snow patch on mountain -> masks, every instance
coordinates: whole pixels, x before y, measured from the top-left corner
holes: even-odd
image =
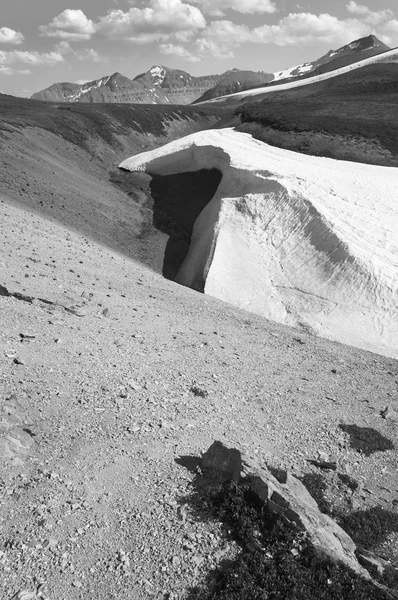
[[[157,86],[161,86],[167,74],[166,70],[161,66],[159,65],[154,65],[149,71],[149,72],[152,77],[153,81],[153,85]]]
[[[294,327],[303,327],[317,335],[398,358],[398,169],[362,164],[304,155],[271,146],[229,128],[196,133],[149,152],[134,156],[121,163],[120,168],[131,171],[145,171],[152,175],[166,175],[203,169],[219,169],[223,176],[216,194],[199,216],[194,227],[190,248],[177,276],[179,283],[198,289],[203,281],[201,291],[268,318]]]

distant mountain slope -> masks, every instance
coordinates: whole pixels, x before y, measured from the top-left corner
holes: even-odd
[[[375,55],[369,56],[358,61],[349,63],[342,67],[329,71],[304,77],[294,78],[262,85],[249,89],[245,91],[219,97],[203,102],[197,103],[203,105],[209,103],[217,103],[221,105],[236,106],[256,101],[260,101],[268,95],[294,89],[310,87],[320,82],[335,78],[347,73],[352,73],[357,70],[375,64],[381,65],[394,63],[398,63],[398,47]]]
[[[273,74],[274,76],[274,81],[279,81],[290,78],[305,76],[324,73],[351,64],[368,57],[376,55],[391,49],[372,34],[369,36],[356,40],[336,50],[331,50],[326,54],[314,61],[305,63]]]
[[[309,77],[326,73],[381,53],[391,49],[373,35],[369,36],[356,40],[336,50],[332,50],[318,59],[271,74],[264,74],[254,73],[250,79],[249,75],[245,80],[241,79],[242,85],[223,85],[224,81],[222,80],[213,88],[200,97],[196,102],[204,102],[219,97],[224,96],[258,87],[264,84],[271,86],[286,82],[299,80]],[[261,81],[260,75],[264,75]],[[253,73],[248,71],[246,73]]]
[[[268,73],[248,71],[243,71],[236,69],[232,69],[222,75],[219,82],[213,87],[204,93],[197,101],[204,101],[224,95],[246,90],[258,85],[270,82],[273,80],[273,75]]]
[[[139,75],[132,80],[118,73],[80,85],[71,83],[61,83],[55,84],[40,92],[34,94],[31,99],[62,102],[107,103],[190,104],[219,81],[220,75],[194,77],[184,71],[169,68],[159,65],[155,65],[147,72]]]

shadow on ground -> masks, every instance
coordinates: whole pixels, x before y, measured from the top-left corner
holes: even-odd
[[[351,447],[362,453],[366,456],[369,456],[378,451],[385,451],[394,449],[394,444],[389,439],[385,437],[376,430],[368,427],[360,427],[356,425],[352,425],[340,424],[340,429],[349,435]]]
[[[191,518],[203,522],[218,522],[222,524],[225,543],[235,541],[240,549],[234,559],[226,556],[207,573],[201,583],[189,591],[186,600],[385,600],[391,596],[373,583],[359,577],[346,567],[320,559],[303,531],[293,527],[280,517],[271,514],[258,500],[242,479],[237,487],[234,483],[221,480],[214,475],[202,472],[199,457],[181,456],[175,461],[193,474],[191,494],[180,499],[181,504],[189,506]]]

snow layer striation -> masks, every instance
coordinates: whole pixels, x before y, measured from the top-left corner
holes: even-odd
[[[121,163],[120,168],[132,171],[144,171],[155,176],[217,168],[223,176],[215,195],[199,216],[194,227],[190,248],[177,276],[178,282],[279,322],[306,329],[317,335],[398,358],[398,169],[309,156],[273,147],[230,128],[196,133],[149,152],[134,156]]]

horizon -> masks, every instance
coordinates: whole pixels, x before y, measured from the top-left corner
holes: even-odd
[[[86,83],[118,72],[131,79],[157,65],[184,71],[196,76],[220,74],[233,69],[272,73],[316,59],[357,39],[373,35],[390,47],[398,47],[398,16],[394,13],[392,0],[385,0],[381,9],[375,0],[363,5],[352,0],[335,2],[330,12],[327,2],[311,0],[302,5],[288,0],[233,0],[227,4],[225,0],[150,0],[145,2],[129,0],[98,1],[80,0],[78,9],[69,9],[66,0],[42,0],[34,15],[25,19],[21,0],[15,1],[4,9],[0,29],[0,92],[25,98],[56,83]]]

